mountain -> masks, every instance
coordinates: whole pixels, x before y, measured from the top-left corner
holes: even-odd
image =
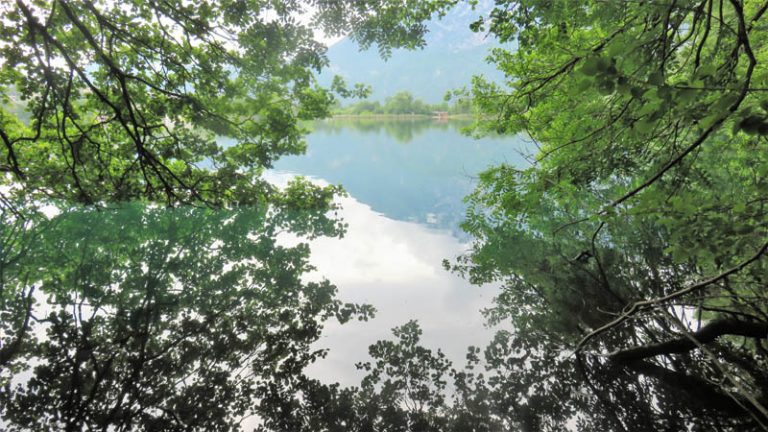
[[[437,103],[442,101],[446,91],[468,86],[473,75],[482,75],[494,81],[501,81],[503,75],[485,60],[491,48],[501,45],[490,36],[470,31],[469,25],[491,7],[480,5],[474,10],[466,4],[459,5],[440,20],[433,20],[427,24],[426,48],[417,51],[394,50],[391,57],[385,60],[380,57],[375,46],[362,52],[354,40],[345,38],[330,47],[328,51],[330,66],[319,76],[320,84],[329,85],[334,75],[341,75],[349,84],[361,82],[372,86],[371,100],[383,101],[387,97],[404,90],[429,103]]]

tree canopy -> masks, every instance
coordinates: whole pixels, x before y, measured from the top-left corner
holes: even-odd
[[[768,250],[765,203],[767,163],[765,156],[767,124],[765,2],[704,0],[651,2],[531,1],[496,1],[492,12],[472,25],[505,41],[516,41],[514,50],[496,49],[490,57],[509,78],[504,85],[476,80],[472,92],[485,115],[475,130],[524,134],[537,147],[528,169],[499,165],[481,175],[464,228],[477,239],[471,252],[452,266],[475,282],[502,281],[504,286],[488,316],[494,322],[512,325],[511,358],[535,358],[583,375],[565,394],[544,395],[557,379],[545,369],[527,368],[539,382],[536,393],[547,399],[557,395],[578,407],[585,391],[596,395],[611,409],[573,412],[584,421],[604,421],[609,430],[635,430],[641,422],[635,415],[644,411],[648,429],[714,428],[720,430],[765,429],[768,424],[768,389],[766,376],[768,321],[765,254]],[[557,430],[565,419],[555,412],[537,409],[533,413],[538,430]],[[618,396],[632,385],[636,401],[630,403]],[[535,400],[528,399],[518,414],[531,413]]]
[[[395,47],[414,47],[423,42],[424,22],[433,12],[427,3],[384,0],[279,2],[269,0],[185,1],[132,0],[127,2],[50,0],[38,1],[17,0],[0,6],[0,95],[13,109],[0,112],[3,184],[15,186],[2,192],[7,206],[14,196],[61,199],[88,204],[144,199],[173,204],[187,203],[213,205],[264,202],[271,189],[259,176],[279,156],[303,151],[301,120],[324,117],[335,99],[332,90],[318,87],[312,75],[326,65],[325,47],[314,39],[313,28],[332,34],[350,33],[364,46],[376,41],[383,54]],[[343,95],[364,94],[362,86],[349,89],[337,79],[333,90]],[[229,136],[235,144],[225,148],[216,140]]]
[[[384,55],[393,47],[418,47],[431,10],[424,3],[383,0],[285,2],[268,0],[196,1],[36,1],[18,0],[0,4],[0,139],[3,143],[0,188],[0,371],[2,427],[8,430],[239,430],[244,417],[265,418],[280,407],[270,403],[270,392],[290,390],[305,379],[303,368],[324,354],[313,347],[326,320],[367,319],[374,310],[368,305],[342,304],[329,281],[307,282],[308,246],[282,247],[276,237],[285,231],[304,238],[342,235],[344,224],[332,215],[340,189],[298,180],[279,190],[261,176],[276,158],[304,150],[302,121],[326,116],[336,97],[365,94],[363,86],[348,87],[338,79],[330,90],[318,87],[312,74],[325,66],[325,47],[314,39],[314,29],[331,34],[351,33],[363,45],[375,42]],[[34,207],[53,203],[53,217],[34,212]]]

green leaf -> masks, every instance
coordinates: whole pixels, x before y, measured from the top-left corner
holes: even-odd
[[[663,73],[659,71],[655,71],[648,76],[648,81],[651,85],[660,86],[665,82]]]

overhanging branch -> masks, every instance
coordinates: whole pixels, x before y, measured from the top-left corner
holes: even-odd
[[[701,344],[706,344],[714,341],[721,336],[730,335],[754,338],[768,338],[768,322],[752,322],[734,319],[719,319],[711,322],[690,335]],[[660,355],[675,354],[689,352],[697,347],[690,337],[682,336],[678,338],[659,343],[622,350],[609,354],[608,358],[613,361],[624,362],[636,361]]]

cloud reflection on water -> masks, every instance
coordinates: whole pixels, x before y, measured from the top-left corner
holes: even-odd
[[[442,260],[462,253],[467,247],[447,230],[432,228],[412,222],[394,220],[372,210],[370,206],[358,201],[352,196],[339,199],[343,208],[340,215],[349,226],[343,239],[321,238],[311,241],[311,263],[318,269],[306,277],[317,279],[327,278],[339,288],[338,298],[346,302],[362,302],[374,305],[378,311],[375,319],[368,322],[355,322],[343,326],[328,323],[318,347],[329,348],[328,357],[312,366],[309,374],[327,382],[339,382],[343,385],[357,385],[362,375],[355,370],[354,363],[368,360],[368,346],[379,340],[391,337],[391,328],[416,318],[422,326],[424,344],[432,349],[441,348],[457,366],[463,365],[467,347],[471,345],[483,345],[491,338],[491,332],[484,328],[480,310],[489,304],[496,290],[491,286],[476,287],[442,268]],[[274,172],[268,178],[279,184],[287,181],[293,174]],[[289,244],[298,240],[285,235],[280,241]]]

